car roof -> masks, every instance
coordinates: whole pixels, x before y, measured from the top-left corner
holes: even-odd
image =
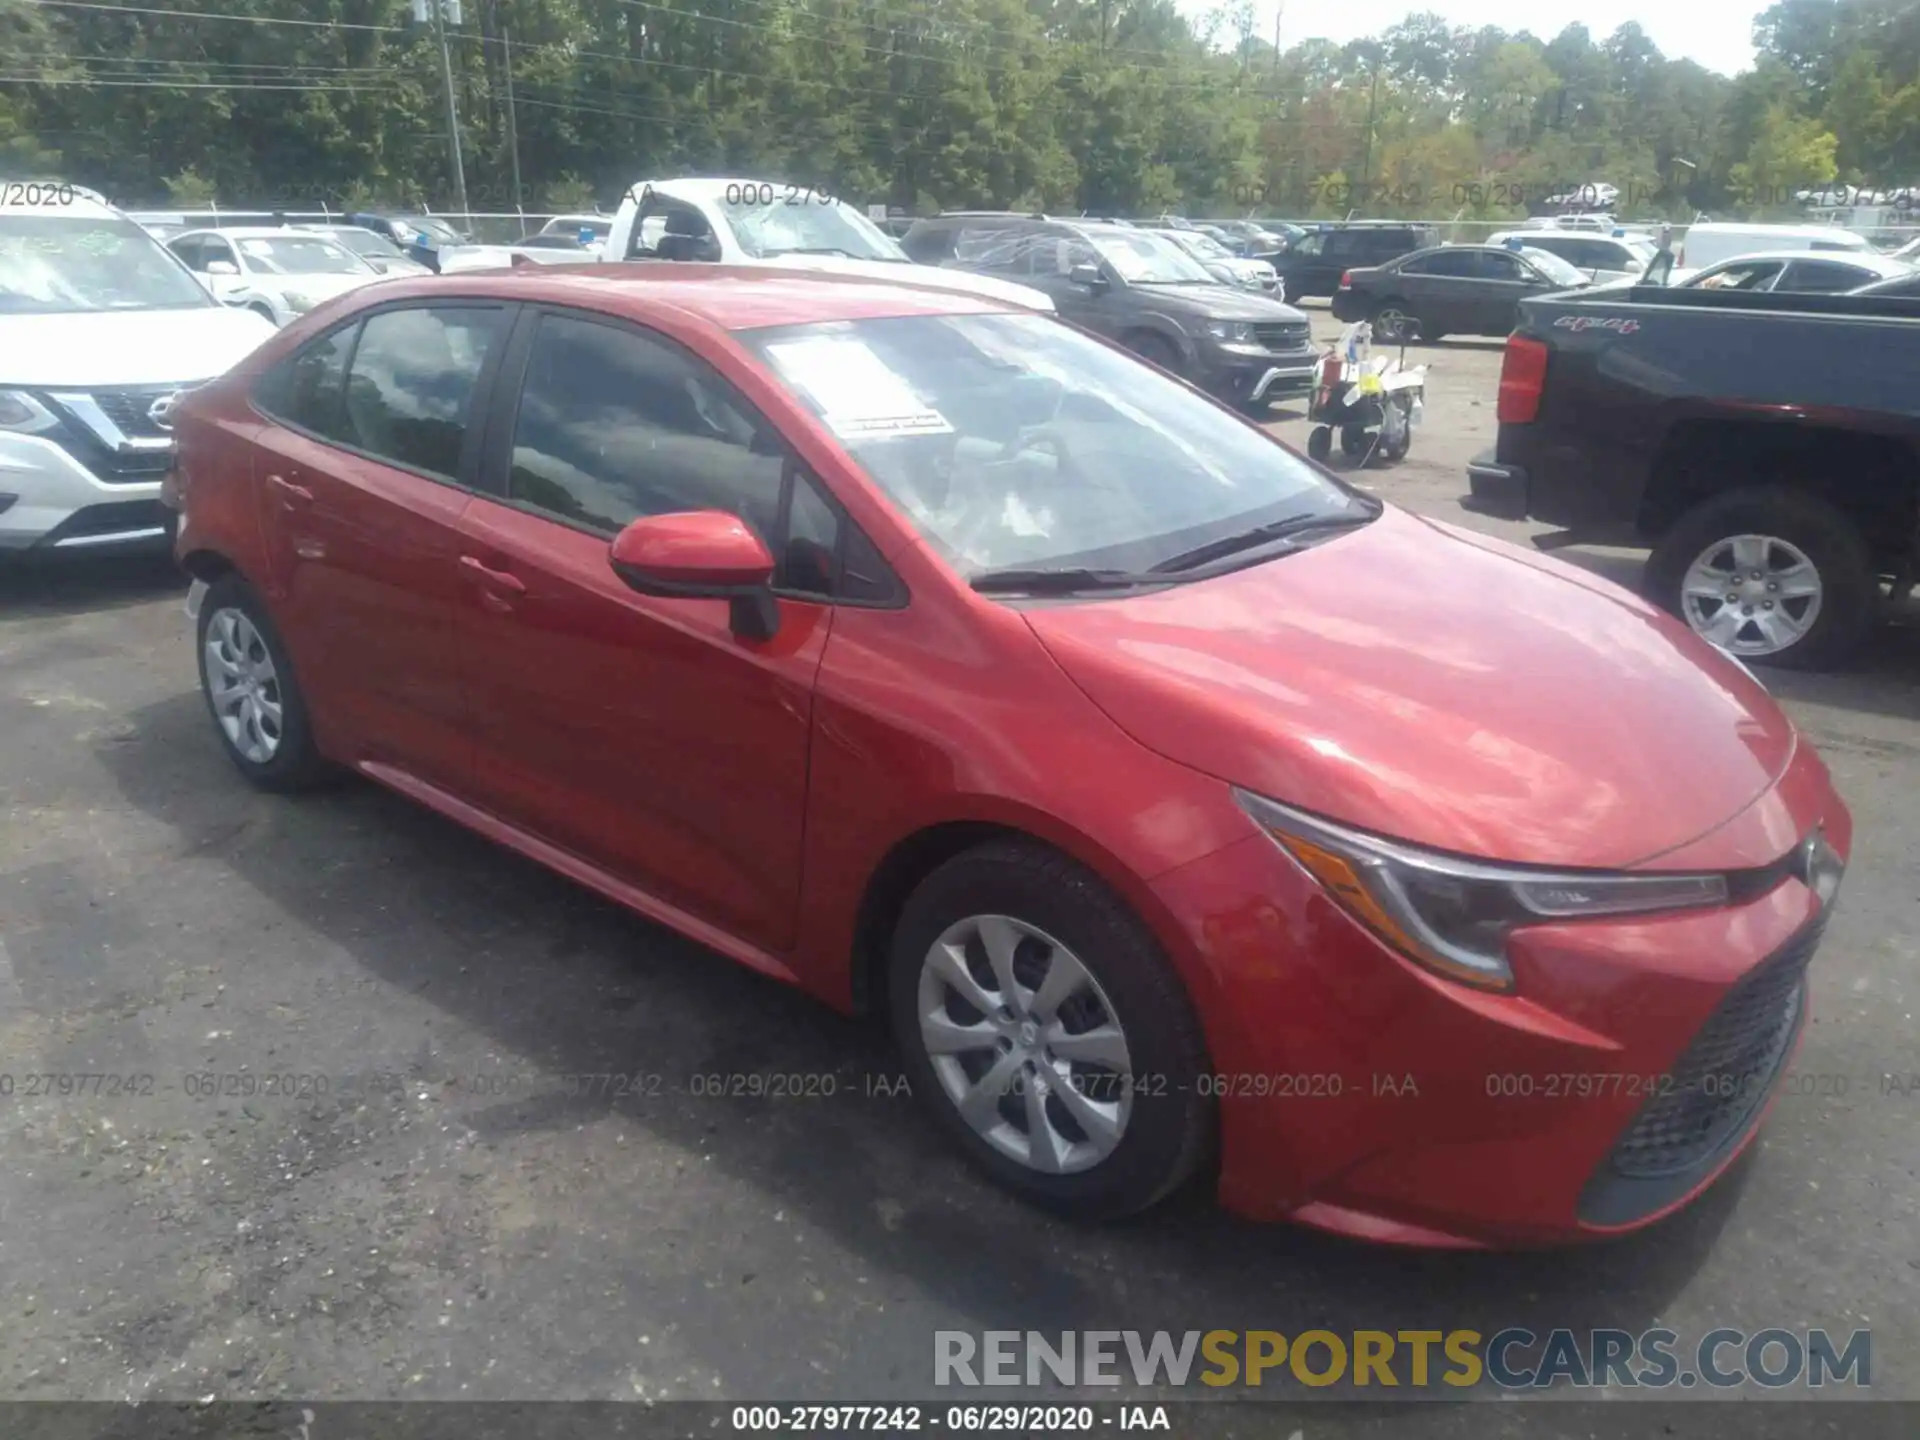
[[[230,240],[286,238],[313,234],[312,226],[285,226],[217,227],[201,226],[193,228],[171,238],[175,240],[189,236],[210,235]]]
[[[1881,270],[1888,278],[1911,273],[1915,268],[1906,262],[1895,260],[1872,251],[1792,249],[1748,252],[1702,267],[1699,274],[1756,261],[1832,261],[1861,268]]]
[[[775,267],[676,262],[670,265],[588,264],[466,271],[390,282],[378,287],[381,304],[408,298],[444,299],[460,295],[575,306],[639,320],[664,310],[705,321],[720,329],[734,331],[784,325],[925,315],[1030,314],[1026,307],[987,296],[894,280]]]
[[[57,196],[47,203],[0,205],[0,215],[10,216],[31,215],[64,218],[132,219],[80,187],[67,187],[64,182],[52,181],[37,182],[27,181],[23,185],[38,185],[51,190],[69,189],[71,198],[62,203]],[[11,191],[14,182],[9,182],[5,188]]]

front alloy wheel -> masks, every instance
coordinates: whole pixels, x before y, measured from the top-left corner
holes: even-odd
[[[1805,553],[1785,539],[1771,535],[1741,534],[1721,538],[1699,553],[1688,568],[1682,586],[1683,617],[1698,634],[1717,646],[1741,657],[1767,657],[1799,644],[1813,628],[1821,612],[1824,589],[1818,569]]]
[[[918,1008],[921,1037],[939,1084],[969,1127],[999,1153],[1041,1174],[1068,1174],[1095,1166],[1113,1152],[1125,1135],[1132,1107],[1128,1040],[1102,987],[1069,948],[1030,924],[1004,915],[975,915],[951,924],[928,951],[920,974]]]

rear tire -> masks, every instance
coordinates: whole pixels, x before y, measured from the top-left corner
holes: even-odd
[[[1339,433],[1340,447],[1343,454],[1348,457],[1357,459],[1367,456],[1374,447],[1373,438],[1365,426],[1357,424],[1342,425]]]
[[[1420,336],[1420,320],[1404,300],[1390,299],[1377,308],[1372,319],[1373,338],[1382,342],[1396,345],[1404,341],[1413,341]]]
[[[202,599],[196,631],[198,666],[202,691],[224,750],[246,779],[260,789],[277,792],[299,791],[326,782],[336,774],[314,744],[310,717],[289,655],[259,594],[235,574],[214,581]]]
[[[1747,661],[1795,669],[1822,669],[1843,661],[1864,639],[1876,618],[1879,584],[1871,553],[1857,525],[1836,507],[1804,491],[1776,486],[1733,491],[1709,498],[1682,515],[1655,545],[1646,569],[1649,597],[1685,621],[1696,633]]]
[[[995,1181],[1046,1208],[1079,1220],[1112,1219],[1146,1209],[1185,1184],[1212,1152],[1215,1113],[1201,1090],[1207,1052],[1188,995],[1146,928],[1100,880],[1071,859],[1033,841],[1007,840],[984,844],[940,866],[910,897],[894,936],[889,963],[889,1015],[913,1091],[963,1152]]]

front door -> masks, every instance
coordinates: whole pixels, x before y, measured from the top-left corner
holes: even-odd
[[[463,789],[470,771],[468,720],[455,669],[456,523],[472,496],[468,487],[479,449],[473,404],[504,341],[508,307],[464,302],[379,310],[315,340],[265,376],[255,399],[276,421],[259,431],[253,461],[275,613],[332,751],[352,760],[388,763],[443,786]]]
[[[768,425],[708,366],[668,340],[643,328],[553,309],[523,321],[502,378],[503,407],[488,437],[487,489],[461,517],[461,650],[479,748],[476,788],[482,803],[519,826],[674,905],[772,951],[790,947],[797,914],[814,682],[832,620],[829,579],[839,520]],[[608,544],[622,526],[643,515],[715,509],[741,515],[777,556],[778,630],[764,643],[735,635],[726,600],[638,595],[612,571]]]

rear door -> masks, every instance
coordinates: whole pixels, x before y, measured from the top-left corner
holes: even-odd
[[[1426,338],[1467,329],[1476,285],[1475,251],[1445,248],[1407,258],[1394,272],[1400,278],[1391,282],[1384,274],[1376,285],[1384,293],[1390,283],[1406,302]]]
[[[464,789],[471,770],[470,723],[455,669],[456,521],[470,500],[480,441],[474,410],[502,348],[510,306],[463,301],[387,307],[344,324],[314,340],[263,377],[254,402],[272,421],[256,438],[254,470],[275,612],[333,752],[348,760],[391,764],[446,788]]]

